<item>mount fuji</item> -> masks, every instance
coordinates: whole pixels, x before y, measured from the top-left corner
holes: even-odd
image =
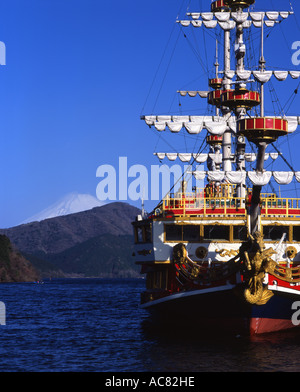
[[[89,194],[81,194],[74,192],[66,195],[61,199],[52,205],[33,216],[25,220],[20,224],[24,224],[36,221],[40,221],[51,218],[67,215],[84,211],[89,210],[95,207],[99,207],[104,205],[105,203],[101,202],[95,197]]]

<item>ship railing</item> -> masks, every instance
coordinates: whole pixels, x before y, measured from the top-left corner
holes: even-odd
[[[178,197],[168,197],[163,200],[163,212],[165,216],[171,215],[180,216],[192,215],[196,216],[200,215],[203,216],[222,215],[235,216],[240,216],[244,217],[246,215],[245,198],[217,196],[211,197],[204,197],[203,192],[196,193],[191,194],[187,193],[180,195],[175,195]]]
[[[246,198],[231,196],[228,192],[224,192],[224,189],[218,193],[217,192],[213,195],[209,195],[205,189],[198,189],[194,192],[188,193],[177,193],[168,195],[163,201],[162,205],[163,215],[166,216],[219,216],[224,215],[228,216],[245,217],[247,214],[247,208],[249,205]],[[278,198],[273,194],[261,194],[261,215],[264,217],[278,216],[285,217],[300,217],[300,199],[296,198]]]
[[[286,217],[300,217],[300,199],[296,198],[262,198],[261,207],[261,214],[264,216],[271,216],[278,215]]]

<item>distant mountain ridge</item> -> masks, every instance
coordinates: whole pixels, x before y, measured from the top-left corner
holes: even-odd
[[[66,195],[55,203],[38,213],[22,222],[21,224],[24,224],[36,221],[40,221],[54,217],[67,215],[84,211],[89,210],[95,207],[99,207],[104,205],[105,203],[101,202],[95,197],[89,194],[80,194],[77,192],[73,192]]]
[[[90,210],[58,217],[47,219],[40,222],[34,222],[6,229],[0,229],[0,233],[8,236],[18,249],[24,252],[37,254],[42,253],[48,254],[61,252],[77,244],[86,240],[103,234],[124,235],[132,234],[132,228],[131,223],[139,212],[139,209],[126,203],[116,202],[100,207],[96,207]]]
[[[137,268],[133,263],[131,259],[133,239],[132,222],[140,212],[138,208],[122,202],[116,202],[85,211],[21,225],[11,228],[0,230],[0,234],[6,235],[20,252],[45,276],[53,275],[78,274],[85,276],[132,276],[137,273]]]

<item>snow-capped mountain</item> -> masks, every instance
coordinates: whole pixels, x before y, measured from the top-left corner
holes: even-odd
[[[74,192],[65,196],[52,205],[33,216],[27,219],[20,224],[28,223],[36,221],[41,221],[45,219],[71,214],[84,211],[89,210],[95,207],[103,206],[105,203],[101,202],[95,197],[89,194],[81,194]]]

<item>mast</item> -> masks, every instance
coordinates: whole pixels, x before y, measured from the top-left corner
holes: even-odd
[[[216,80],[218,79],[219,75],[219,69],[218,52],[218,40],[216,40],[216,61],[214,65],[215,65],[216,73]],[[216,116],[219,116],[219,108],[220,107],[216,106]]]
[[[243,27],[242,22],[238,23],[237,22],[236,33],[235,51],[236,57],[236,71],[243,72],[245,69],[244,64],[244,60],[246,49],[243,39]],[[244,137],[237,137],[236,160],[236,169],[239,171],[245,171],[245,148],[246,146]],[[246,193],[246,185],[245,181],[242,183],[237,185],[237,196],[241,198],[245,199]],[[246,83],[238,77],[237,82],[235,89],[238,93],[242,89],[246,89]],[[244,118],[246,113],[245,107],[236,108],[236,116],[239,118]],[[240,15],[243,11],[243,8],[239,7],[237,11]]]
[[[260,197],[262,186],[258,186],[254,185],[253,190],[251,206],[250,211],[250,219],[251,233],[258,231],[258,217],[260,213]],[[257,155],[256,168],[256,173],[263,173],[265,156],[265,152],[268,144],[264,140],[257,143],[258,151]],[[264,30],[263,15],[261,21],[261,54],[259,62],[261,72],[264,72],[265,68],[264,49]],[[260,108],[260,115],[263,119],[264,115],[264,84],[262,81],[260,84],[260,101],[261,99]]]
[[[263,17],[262,15],[261,24],[261,54],[259,62],[261,72],[264,72],[266,62],[264,58],[264,28]],[[261,117],[264,117],[264,83],[261,83],[260,96],[261,94],[261,102],[260,106],[261,114],[260,112]]]
[[[224,30],[224,71],[223,90],[230,90],[230,80],[227,79],[226,73],[230,71],[231,65],[230,42],[230,30]],[[223,139],[222,147],[223,157],[223,171],[231,171],[232,167],[231,162],[231,153],[232,145],[231,130],[228,126],[224,132]],[[222,105],[222,112],[224,116],[230,116],[230,111],[228,107]]]

